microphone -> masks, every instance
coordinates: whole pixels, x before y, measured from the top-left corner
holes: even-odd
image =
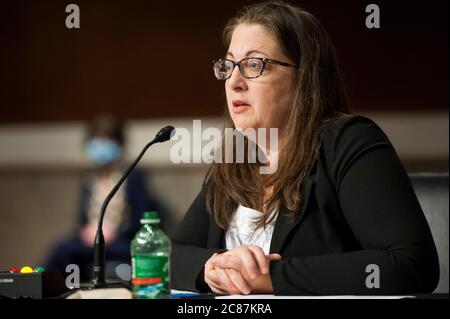
[[[92,283],[95,288],[100,288],[108,286],[108,284],[105,279],[105,242],[102,230],[103,221],[106,209],[111,199],[116,193],[124,181],[140,160],[148,148],[154,144],[168,141],[173,135],[175,131],[174,127],[169,125],[161,129],[156,135],[153,140],[146,145],[133,163],[129,167],[113,188],[104,201],[101,207],[96,237],[94,243],[94,262],[93,267],[94,277]]]

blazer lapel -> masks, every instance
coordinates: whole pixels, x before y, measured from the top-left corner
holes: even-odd
[[[287,208],[283,207],[280,209],[273,231],[270,249],[270,253],[279,253],[287,237],[294,227],[296,227],[302,220],[306,211],[306,207],[307,207],[314,181],[307,175],[304,179],[301,186],[301,193],[303,197],[303,203],[300,212],[299,216],[294,222],[290,223],[288,221],[286,215],[288,212]]]

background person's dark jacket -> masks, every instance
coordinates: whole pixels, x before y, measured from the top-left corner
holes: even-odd
[[[270,269],[274,293],[278,295],[303,294],[398,294],[432,292],[439,281],[439,266],[437,254],[430,230],[407,174],[387,136],[372,120],[361,116],[352,116],[336,120],[323,131],[320,152],[309,174],[300,187],[304,200],[300,215],[296,222],[289,224],[284,217],[287,208],[281,208],[275,225],[270,252],[282,254],[282,260],[271,262]],[[210,288],[203,282],[203,265],[214,252],[224,251],[225,241],[224,231],[219,228],[207,210],[205,202],[206,185],[202,190],[189,209],[173,238],[172,263],[172,289],[200,291]],[[380,273],[380,287],[369,289],[366,285],[366,279],[371,273],[366,272],[366,267],[371,264],[378,265]]]

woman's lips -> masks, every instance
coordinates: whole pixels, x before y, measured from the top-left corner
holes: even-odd
[[[247,102],[239,100],[233,100],[232,103],[233,107],[232,109],[233,113],[234,113],[238,114],[243,112],[247,110],[250,106]]]

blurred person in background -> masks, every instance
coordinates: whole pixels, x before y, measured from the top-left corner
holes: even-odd
[[[98,219],[102,203],[127,168],[122,159],[124,142],[122,123],[112,116],[106,115],[96,118],[89,124],[84,149],[94,166],[85,177],[82,184],[76,233],[64,239],[52,248],[44,267],[65,273],[66,266],[73,263],[80,267],[80,279],[85,282],[92,276],[93,246],[98,224]],[[160,211],[162,205],[154,198],[150,197],[147,191],[143,174],[139,169],[135,168],[128,177],[111,200],[107,208],[103,223],[103,232],[106,244],[106,269],[108,277],[115,277],[114,270],[115,266],[122,263],[130,264],[130,243],[140,226],[140,217],[144,211]],[[160,214],[162,219],[164,220],[164,214]]]

